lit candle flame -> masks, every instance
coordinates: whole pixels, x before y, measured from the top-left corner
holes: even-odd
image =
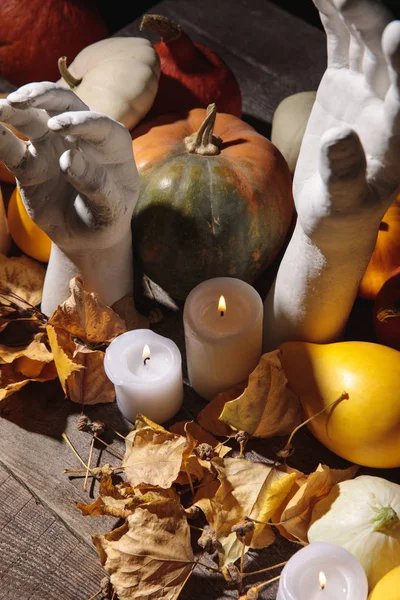
[[[221,295],[219,299],[218,308],[218,309],[220,312],[221,316],[224,316],[226,309],[226,303],[225,299],[223,295]]]
[[[150,349],[148,345],[146,344],[143,349],[142,357],[143,359],[144,364],[146,365],[146,361],[150,359]]]
[[[319,574],[319,583],[320,587],[322,590],[325,589],[327,581],[327,579],[325,573],[322,571],[320,571]]]

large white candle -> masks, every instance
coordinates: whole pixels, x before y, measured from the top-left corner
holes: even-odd
[[[368,593],[367,577],[361,565],[355,556],[342,547],[333,544],[321,542],[313,542],[300,550],[293,555],[283,569],[280,578],[277,600],[366,600]]]
[[[134,422],[137,413],[143,414],[155,422],[160,424],[172,418],[181,407],[183,396],[182,364],[180,351],[173,341],[157,334],[149,329],[139,329],[124,333],[111,342],[106,351],[104,365],[107,376],[114,383],[117,403],[121,412],[129,421]]]
[[[262,330],[263,308],[261,297],[252,286],[237,278],[221,277],[207,280],[201,283],[190,292],[185,302],[183,314],[188,375],[191,386],[205,399],[210,400],[218,393],[246,379],[258,364],[262,351]]]

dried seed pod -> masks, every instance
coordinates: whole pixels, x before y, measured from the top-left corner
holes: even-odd
[[[185,511],[187,519],[196,519],[200,516],[201,512],[200,508],[198,506],[194,505],[191,506],[185,509]]]
[[[93,421],[90,428],[93,435],[100,435],[105,432],[106,427],[105,423],[99,420],[95,420],[97,421]]]
[[[222,573],[224,577],[227,582],[232,584],[236,584],[240,583],[241,579],[241,575],[239,570],[237,566],[233,563],[229,563],[229,564],[225,566],[222,570]]]
[[[217,539],[216,532],[211,528],[209,529],[205,529],[202,534],[199,538],[197,542],[200,547],[204,549],[206,553],[212,554],[218,549],[219,543]]]
[[[232,532],[236,532],[238,536],[243,537],[245,536],[247,532],[250,532],[254,530],[255,526],[254,522],[250,521],[244,521],[232,526],[231,530]]]
[[[206,443],[200,443],[194,450],[194,452],[199,458],[203,460],[210,461],[213,457],[215,453],[213,448],[210,444]]]
[[[113,587],[111,583],[110,579],[108,576],[104,576],[100,583],[101,590],[103,595],[106,599],[111,599],[112,597],[113,591]]]
[[[82,414],[77,420],[76,424],[77,430],[87,432],[91,430],[91,427],[90,420],[86,415]]]
[[[238,431],[235,436],[234,435],[236,441],[241,444],[243,444],[247,442],[251,436],[250,435],[250,434],[245,431],[241,430],[242,431]]]

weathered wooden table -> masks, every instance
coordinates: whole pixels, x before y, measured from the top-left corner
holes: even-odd
[[[82,479],[69,477],[62,469],[79,467],[76,459],[60,435],[65,431],[83,457],[87,457],[89,446],[88,434],[77,431],[75,423],[82,407],[63,398],[58,383],[32,384],[0,406],[0,600],[86,600],[98,591],[100,579],[105,575],[91,541],[91,534],[109,531],[116,523],[115,519],[100,517],[83,517],[75,505],[76,501],[87,502],[96,495],[92,486],[86,495],[82,490]],[[152,8],[151,12],[165,15],[180,23],[194,40],[207,44],[221,55],[234,71],[240,83],[243,95],[243,118],[268,137],[272,116],[279,102],[285,97],[296,92],[316,89],[326,65],[325,36],[321,31],[282,11],[265,0],[203,0],[199,2],[180,0],[166,0]],[[202,568],[197,568],[181,594],[182,599],[213,600],[236,597],[236,591],[229,588],[219,576],[211,574]],[[320,462],[337,467],[349,466],[346,462],[334,456],[316,442],[308,432],[298,434],[296,445],[298,449],[291,459],[291,465],[310,473]],[[280,537],[273,546],[260,552],[250,552],[248,562],[254,570],[286,559],[299,548]],[[181,310],[164,309],[165,318],[153,329],[176,340],[184,354]],[[89,417],[103,419],[116,430],[126,434],[131,425],[121,417],[116,404],[87,408]],[[186,384],[184,406],[176,420],[194,417],[205,403]],[[272,456],[277,441],[248,444],[248,452],[260,461]],[[97,446],[93,464],[119,464],[108,450]],[[140,36],[138,29],[139,19],[115,35]],[[265,588],[260,598],[275,598],[277,584]],[[257,284],[260,294],[265,294],[270,278],[264,276]],[[109,434],[107,441],[123,452],[122,440]],[[393,480],[399,480],[399,469],[377,473]],[[365,330],[355,329],[360,339],[368,334]],[[0,89],[6,91],[13,89],[2,81]]]

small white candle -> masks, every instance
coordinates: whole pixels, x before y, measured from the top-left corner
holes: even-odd
[[[361,565],[355,556],[342,547],[333,544],[322,542],[313,542],[301,549],[292,556],[282,571],[280,579],[277,600],[366,600],[368,593],[367,577]]]
[[[180,409],[183,398],[182,363],[180,351],[174,342],[148,329],[139,329],[124,333],[111,342],[106,351],[104,363],[105,371],[109,379],[114,383],[117,403],[121,412],[129,421],[134,422],[137,413],[143,414],[155,422],[160,424],[172,418]]]
[[[205,399],[210,400],[218,393],[246,379],[258,364],[262,353],[262,331],[263,309],[261,297],[252,286],[239,279],[226,277],[208,279],[201,283],[190,292],[185,302],[183,315],[188,375],[191,386]]]

